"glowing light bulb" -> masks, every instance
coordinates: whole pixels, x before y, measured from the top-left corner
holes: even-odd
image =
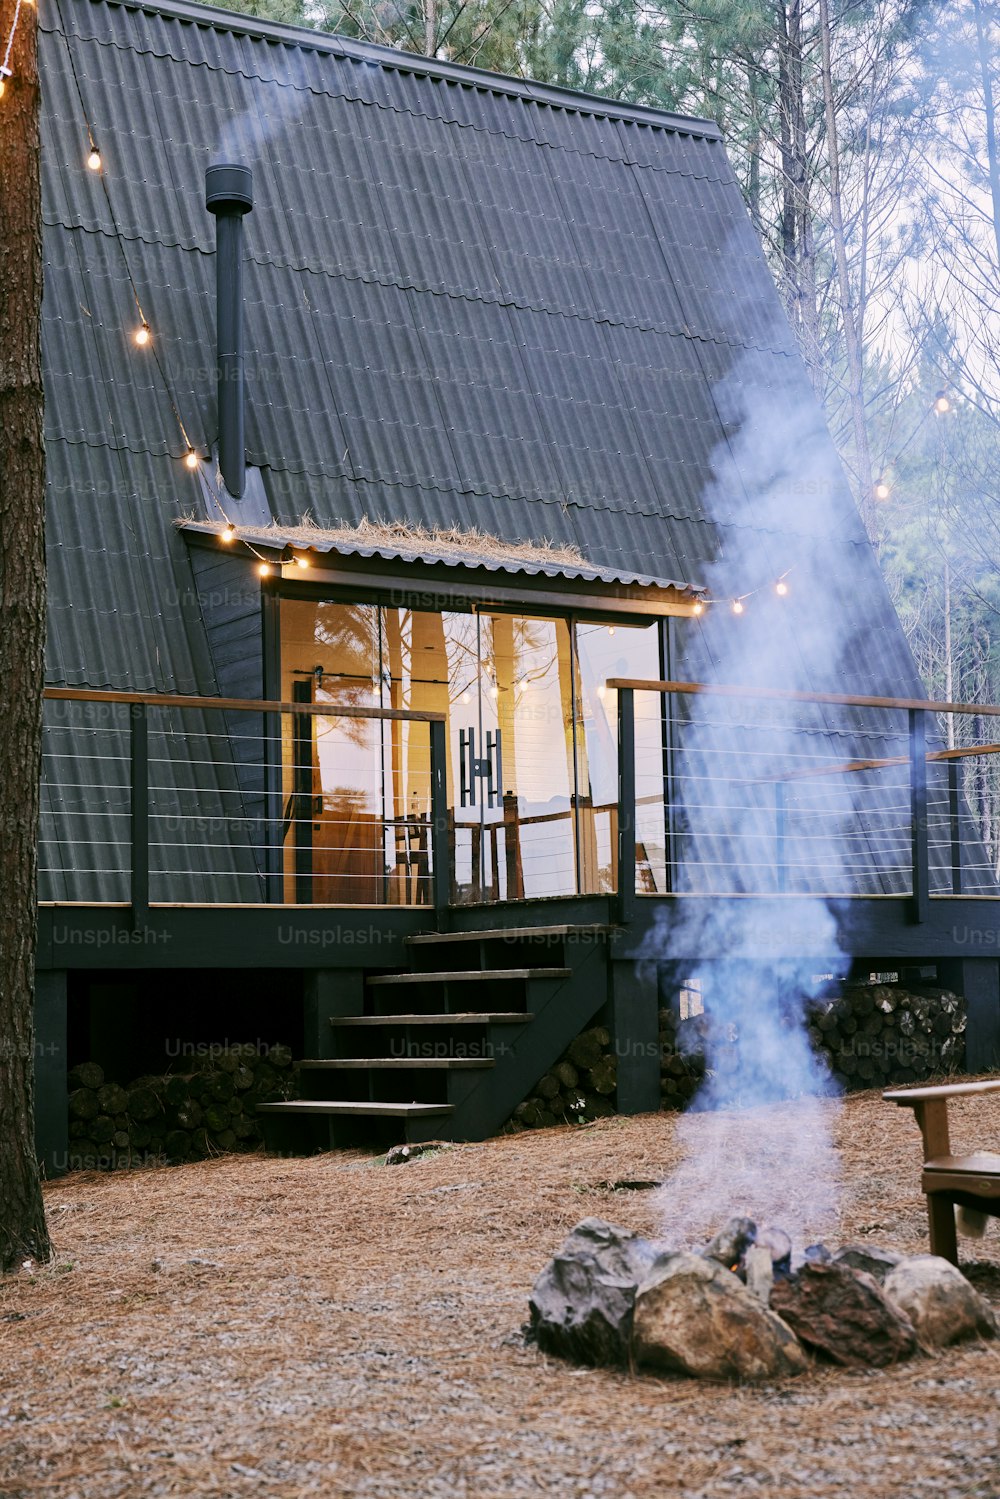
[[[266,562],[261,562],[258,568],[258,572],[261,577],[266,577],[270,575],[271,571],[271,565]]]
[[[133,338],[135,344],[141,347],[149,343],[151,335],[148,325],[144,322],[135,332]]]
[[[744,613],[744,605],[741,599],[735,599],[732,603],[732,612],[737,615]]]
[[[705,606],[703,602],[699,600],[697,600],[693,603],[692,612],[694,616],[700,616],[704,611]]]
[[[222,542],[230,543],[235,539],[236,535],[235,529],[231,525],[227,525],[220,534]]]
[[[788,594],[788,586],[784,579],[779,579],[775,585],[775,591],[777,595],[783,597]]]
[[[296,554],[293,559],[295,564],[302,569],[308,569],[310,565],[309,560]]]
[[[195,450],[191,449],[185,454],[184,461],[185,465],[188,469],[193,470],[197,469],[199,465],[199,456]]]
[[[937,397],[934,404],[934,409],[936,413],[941,414],[947,413],[950,409],[950,401],[945,393],[941,392]]]
[[[888,499],[890,495],[890,485],[883,480],[877,483],[875,487],[875,495],[877,499],[882,500]]]
[[[96,172],[101,170],[102,160],[99,152],[96,147],[92,149],[87,158],[86,163],[89,169]]]
[[[615,626],[608,626],[608,633],[609,637],[613,637],[615,634]]]
[[[490,688],[490,694],[492,698],[497,698],[499,694],[499,689],[497,685],[493,684]]]

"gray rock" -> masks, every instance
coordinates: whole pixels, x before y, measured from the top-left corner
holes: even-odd
[[[770,1248],[766,1245],[751,1245],[747,1250],[744,1257],[744,1265],[747,1289],[765,1306],[769,1305],[775,1278],[774,1273],[774,1264]]]
[[[901,1262],[902,1256],[874,1246],[852,1243],[837,1250],[833,1256],[835,1262],[869,1274],[880,1283],[884,1282],[889,1273]]]
[[[753,1220],[745,1217],[732,1217],[701,1251],[702,1255],[719,1263],[731,1271],[740,1261],[747,1248],[756,1241],[757,1227]]]
[[[884,1287],[885,1295],[913,1324],[920,1342],[926,1347],[941,1347],[978,1335],[988,1337],[998,1335],[998,1320],[989,1305],[954,1264],[938,1256],[922,1255],[902,1260],[887,1277]]]
[[[805,1262],[791,1278],[775,1282],[770,1307],[784,1319],[802,1341],[839,1364],[849,1367],[885,1367],[913,1355],[917,1349],[915,1330],[905,1315],[886,1297],[874,1277],[839,1263]]]
[[[650,1368],[672,1370],[708,1379],[768,1380],[802,1373],[807,1367],[808,1359],[789,1327],[771,1311],[729,1270],[702,1255],[678,1254],[660,1257],[640,1287],[635,1302],[632,1343],[636,1363]]]
[[[537,1277],[531,1296],[528,1336],[542,1351],[589,1364],[627,1365],[630,1358],[633,1312],[638,1284],[656,1262],[660,1251],[653,1243],[630,1231],[616,1227],[598,1218],[588,1218],[576,1226],[559,1251]]]

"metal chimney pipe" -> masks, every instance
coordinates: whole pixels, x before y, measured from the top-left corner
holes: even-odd
[[[243,319],[243,215],[253,209],[252,172],[248,166],[230,163],[210,165],[206,172],[206,207],[216,218],[217,382],[219,461],[224,484],[234,498],[242,497],[245,486],[244,348]]]

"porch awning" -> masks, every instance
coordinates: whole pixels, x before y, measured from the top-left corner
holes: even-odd
[[[354,528],[327,529],[310,525],[290,526],[255,526],[189,519],[177,522],[184,534],[217,538],[228,545],[238,541],[270,553],[311,552],[345,557],[379,557],[392,562],[439,564],[453,567],[590,582],[673,590],[692,599],[705,593],[703,585],[595,565],[571,548],[509,542],[472,531],[425,532],[401,526],[367,524]]]

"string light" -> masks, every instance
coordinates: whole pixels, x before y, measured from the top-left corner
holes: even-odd
[[[875,497],[880,500],[887,500],[890,496],[891,491],[888,483],[884,480],[880,480],[875,486]]]
[[[220,534],[221,540],[225,543],[230,543],[236,539],[236,530],[230,525],[226,525]]]
[[[261,562],[257,570],[259,574],[262,578],[271,575],[271,567],[269,563],[265,562]]]
[[[151,337],[151,332],[147,323],[143,322],[133,335],[133,340],[136,345],[142,347],[148,344]]]
[[[937,394],[934,404],[934,409],[937,414],[946,414],[951,408],[951,403],[946,393],[942,391]]]
[[[741,615],[744,611],[744,604],[742,599],[738,598],[733,600],[731,605],[732,611],[735,615]]]
[[[704,612],[705,604],[701,599],[695,601],[692,608],[692,612],[694,616],[699,616]]]
[[[197,452],[193,449],[189,449],[184,457],[185,466],[190,470],[198,469],[200,460]]]
[[[778,596],[783,597],[787,596],[789,590],[784,578],[780,578],[775,585],[775,592]]]
[[[102,158],[97,148],[93,147],[86,160],[87,167],[92,171],[99,172],[102,166]]]
[[[309,560],[299,555],[295,555],[292,560],[300,569],[307,569],[311,566]]]

